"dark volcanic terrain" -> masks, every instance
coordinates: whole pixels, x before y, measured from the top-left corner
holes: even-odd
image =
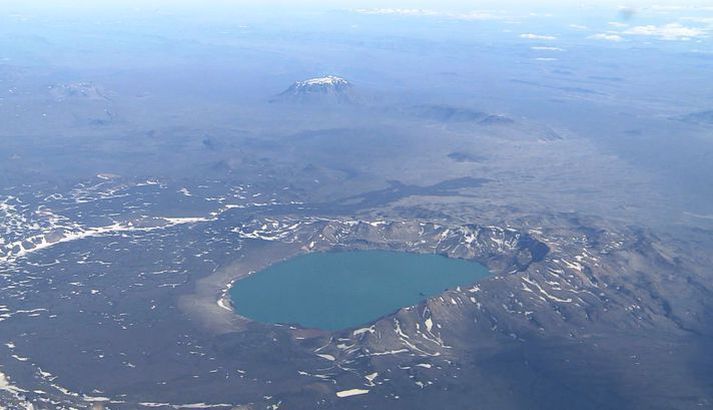
[[[348,216],[315,214],[285,191],[270,196],[243,185],[218,193],[222,186],[180,187],[154,180],[136,183],[97,179],[68,193],[9,198],[3,202],[4,221],[16,227],[3,249],[2,310],[4,373],[11,376],[1,394],[13,403],[33,402],[38,408],[73,407],[100,403],[112,408],[163,407],[208,408],[363,408],[427,408],[447,398],[458,408],[468,408],[476,396],[484,408],[567,408],[575,400],[578,408],[630,408],[707,407],[711,340],[711,288],[701,267],[711,262],[647,231],[563,213],[542,217],[524,216],[490,225],[477,216],[464,225],[442,215],[403,217],[407,209],[377,211],[369,194],[360,201],[368,206],[331,204]],[[249,322],[231,311],[225,295],[228,283],[267,264],[304,252],[336,249],[385,249],[439,254],[482,262],[496,275],[475,285],[450,290],[415,306],[407,307],[362,328],[329,332]],[[193,217],[158,216],[160,201],[192,207]],[[134,217],[113,210],[136,209]],[[393,198],[378,200],[387,206]]]
[[[623,19],[616,8],[585,18],[581,14],[504,12],[458,14],[414,9],[292,11],[288,2],[279,13],[204,7],[199,11],[142,7],[87,15],[63,2],[52,14],[19,3],[0,12],[0,410],[107,409],[500,409],[713,409],[713,141],[711,137],[711,20],[667,17],[671,10],[645,9]],[[371,249],[437,254],[484,264],[494,275],[389,313],[363,326],[333,332],[249,321],[233,310],[226,293],[234,282],[279,261],[308,252]]]

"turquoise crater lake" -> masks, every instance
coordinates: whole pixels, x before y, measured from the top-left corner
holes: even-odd
[[[253,320],[268,323],[294,324],[302,327],[329,330],[337,330],[365,324],[404,307],[413,305],[429,297],[459,286],[469,285],[491,274],[484,266],[474,262],[448,258],[441,255],[369,250],[364,251],[312,253],[298,256],[271,266],[236,282],[229,292],[232,303],[237,313]]]

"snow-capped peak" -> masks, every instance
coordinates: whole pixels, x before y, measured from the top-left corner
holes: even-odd
[[[305,80],[297,82],[297,85],[307,86],[314,85],[346,85],[350,83],[347,80],[341,77],[331,75],[327,75],[329,76],[318,77]]]
[[[273,101],[295,101],[303,103],[347,103],[352,102],[352,84],[344,78],[332,75],[321,76],[294,82],[289,88],[277,96]]]

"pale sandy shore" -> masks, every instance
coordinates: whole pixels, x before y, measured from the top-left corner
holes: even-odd
[[[228,292],[234,282],[243,278],[254,272],[261,270],[272,264],[289,258],[303,252],[299,245],[278,242],[256,241],[245,241],[243,250],[243,257],[225,266],[220,267],[212,273],[196,282],[194,292],[179,298],[178,307],[192,319],[204,326],[209,330],[216,333],[225,333],[240,330],[249,320],[234,312]]]

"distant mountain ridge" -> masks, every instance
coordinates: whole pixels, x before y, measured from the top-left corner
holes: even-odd
[[[475,126],[488,128],[492,132],[500,129],[502,137],[513,138],[538,139],[542,141],[550,141],[559,140],[563,138],[558,132],[547,126],[523,119],[516,119],[506,114],[492,113],[477,110],[466,107],[462,107],[443,104],[428,104],[409,107],[405,112],[409,116],[446,125],[461,126]],[[461,156],[457,155],[451,159],[458,161],[465,161]]]
[[[713,125],[713,110],[706,110],[708,111],[703,111],[691,113],[677,118],[683,122],[709,125]]]
[[[447,105],[420,105],[412,108],[412,113],[417,116],[423,118],[445,123],[478,123],[482,125],[495,125],[514,124],[515,120],[502,114],[493,114],[466,108]]]

